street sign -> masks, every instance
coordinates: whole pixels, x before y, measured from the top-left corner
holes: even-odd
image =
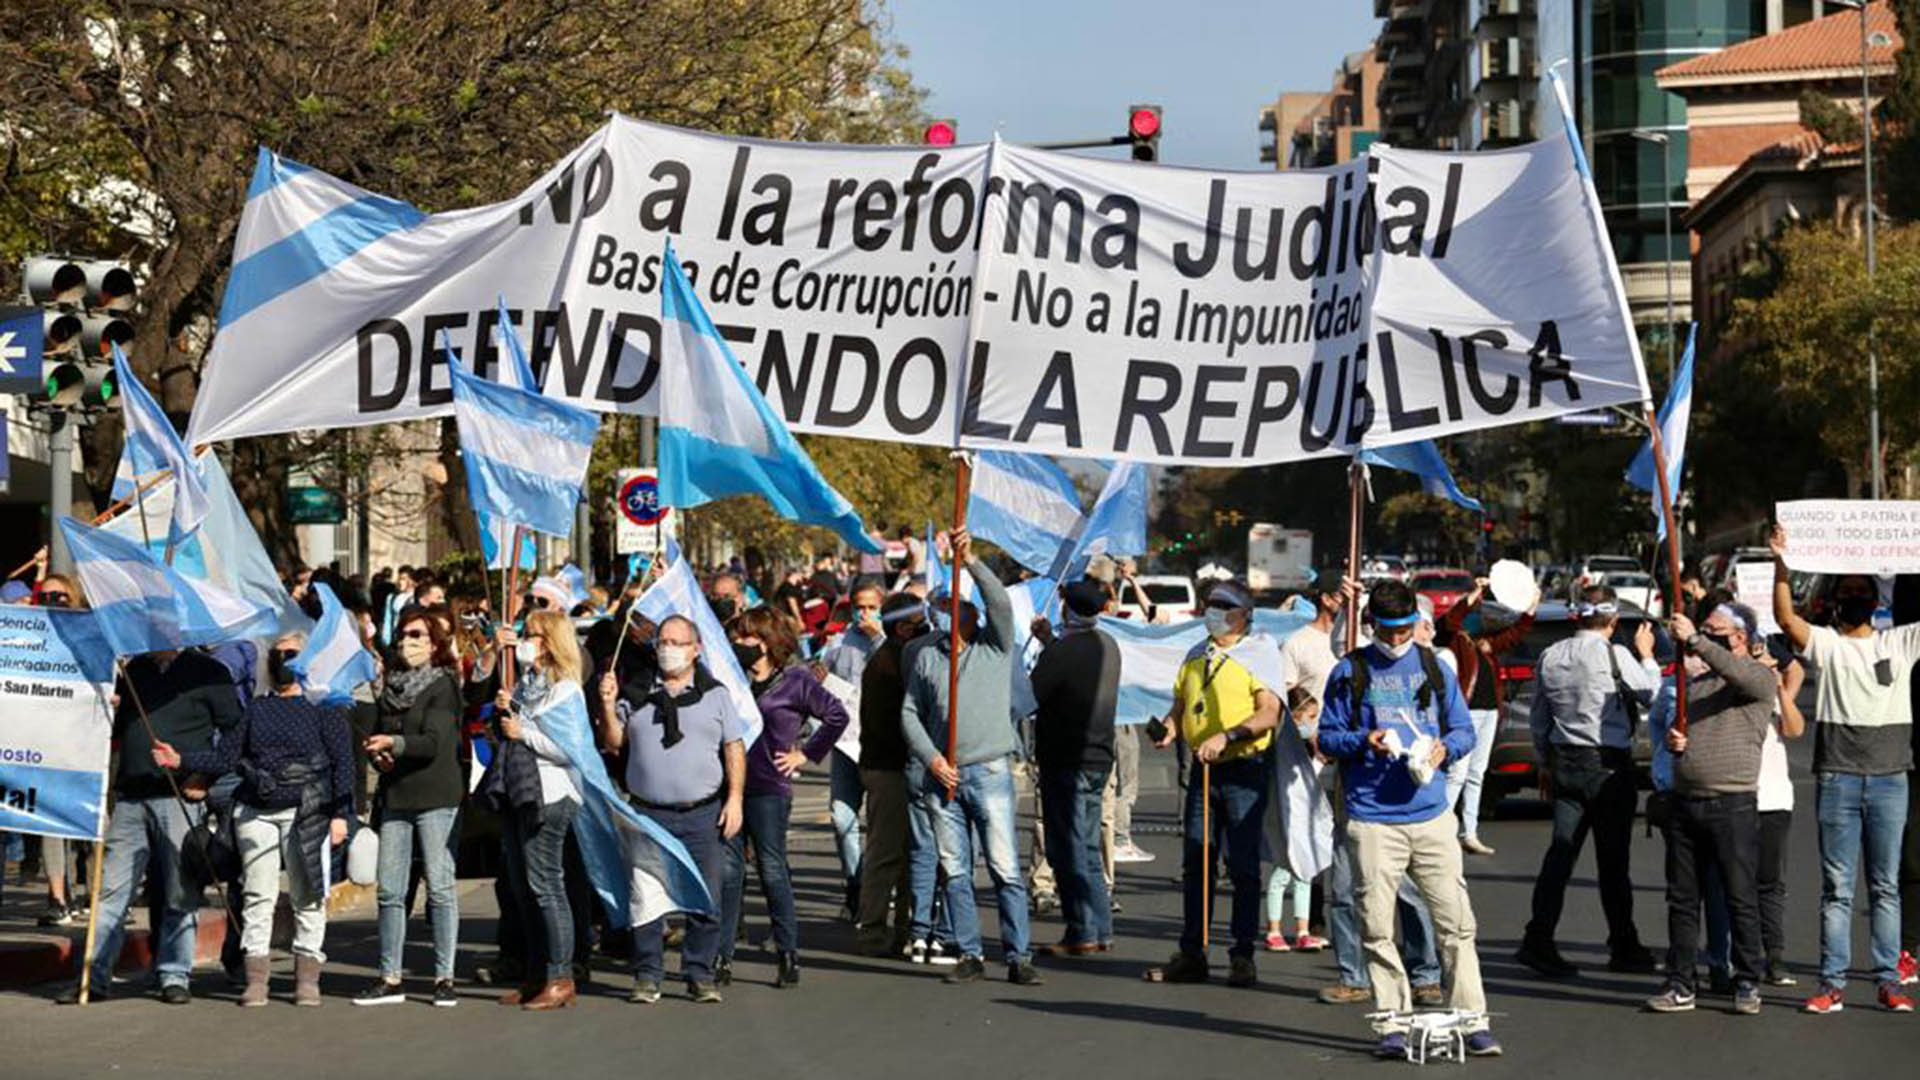
[[[335,493],[324,488],[313,486],[291,486],[287,489],[290,522],[297,525],[327,525],[338,524],[345,520],[345,509],[343,500]]]
[[[39,308],[23,307],[0,308],[0,393],[33,393],[41,389],[45,316]]]
[[[676,520],[670,507],[661,506],[658,499],[657,471],[650,469],[627,469],[617,472],[615,489],[616,519],[616,552],[620,554],[655,553],[663,548],[666,539],[675,535]]]

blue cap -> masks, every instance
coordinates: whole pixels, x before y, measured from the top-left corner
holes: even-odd
[[[9,580],[0,586],[0,603],[11,604],[19,604],[27,601],[32,595],[31,589],[24,583],[17,580]]]

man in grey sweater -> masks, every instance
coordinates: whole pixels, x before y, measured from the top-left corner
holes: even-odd
[[[934,819],[942,867],[947,875],[945,901],[962,959],[945,978],[948,983],[974,982],[984,977],[983,946],[973,887],[973,835],[982,836],[989,875],[995,887],[1003,949],[1010,983],[1037,986],[1042,980],[1031,961],[1027,892],[1019,862],[1013,762],[1017,742],[1011,714],[1011,680],[1015,629],[1010,596],[990,571],[972,557],[970,535],[963,528],[952,533],[955,575],[963,565],[972,578],[986,613],[983,626],[971,601],[960,603],[957,710],[954,737],[948,735],[949,681],[952,669],[950,597],[943,591],[928,599],[934,640],[911,654],[901,725],[911,754],[926,768],[928,780],[918,797]]]
[[[1756,615],[1743,604],[1723,604],[1713,609],[1698,629],[1683,613],[1672,616],[1671,636],[1687,645],[1687,727],[1668,731],[1666,742],[1675,757],[1672,810],[1665,827],[1669,944],[1666,987],[1646,1004],[1656,1012],[1691,1011],[1695,1002],[1694,972],[1701,905],[1710,876],[1723,888],[1732,926],[1732,960],[1735,978],[1734,1011],[1748,1015],[1760,1012],[1758,985],[1764,962],[1757,879],[1760,839],[1757,793],[1762,750],[1777,694],[1776,674],[1751,654]]]

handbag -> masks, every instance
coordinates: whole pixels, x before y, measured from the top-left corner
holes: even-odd
[[[202,891],[210,886],[239,880],[241,870],[241,862],[231,814],[216,815],[209,813],[189,828],[182,840],[180,870],[183,880],[192,891]]]

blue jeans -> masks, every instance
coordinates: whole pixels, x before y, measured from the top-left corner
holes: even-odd
[[[1450,764],[1446,771],[1446,787],[1449,805],[1457,808],[1460,821],[1460,834],[1462,838],[1476,837],[1483,789],[1484,776],[1490,764],[1491,752],[1496,739],[1499,715],[1497,710],[1470,710],[1475,739],[1473,751],[1466,757]]]
[[[780,953],[797,953],[797,921],[788,860],[788,829],[792,803],[792,795],[776,794],[747,795],[744,800],[744,826],[727,845],[721,902],[719,955],[731,961],[742,912],[745,877],[745,844],[750,839],[753,845],[755,867],[770,914],[776,947]]]
[[[1355,902],[1355,868],[1343,821],[1336,832],[1332,861],[1324,882],[1328,929],[1341,985],[1366,989],[1371,986]],[[1400,927],[1402,963],[1407,968],[1411,985],[1418,987],[1442,985],[1442,970],[1429,913],[1415,886],[1404,879],[1397,895],[1397,918]]]
[[[723,896],[726,867],[725,843],[719,831],[718,818],[723,803],[717,802],[685,811],[637,807],[638,812],[656,822],[681,841],[698,868],[711,896]],[[682,952],[682,973],[690,981],[711,982],[713,963],[720,949],[721,927],[717,916],[687,914]],[[664,916],[634,929],[631,967],[636,979],[662,980],[664,976]]]
[[[908,877],[912,899],[909,932],[910,941],[935,941],[945,944],[952,944],[953,934],[950,914],[940,897],[943,885],[937,836],[938,796],[929,797],[929,779],[924,768],[910,763],[907,771],[909,840]]]
[[[1184,916],[1179,948],[1188,955],[1202,956],[1202,929],[1212,916],[1213,890],[1202,885],[1214,868],[1204,865],[1202,819],[1206,817],[1212,832],[1213,858],[1224,846],[1226,871],[1232,886],[1231,956],[1252,957],[1261,935],[1260,910],[1263,894],[1260,872],[1271,777],[1270,757],[1262,753],[1245,758],[1211,765],[1211,790],[1202,782],[1204,765],[1194,760],[1185,793],[1183,870]],[[1212,805],[1203,815],[1204,799]]]
[[[376,873],[381,976],[390,982],[401,979],[408,917],[407,895],[414,849],[418,845],[426,876],[434,945],[436,982],[453,979],[458,935],[458,911],[453,840],[458,806],[414,811],[384,810],[381,815]]]
[[[566,888],[564,867],[567,835],[581,804],[572,798],[545,804],[537,816],[514,811],[505,818],[504,871],[518,892],[529,973],[536,957],[545,957],[547,981],[573,978],[574,924]],[[532,947],[537,941],[543,946],[537,951]]]
[[[1038,784],[1045,832],[1047,858],[1053,868],[1066,925],[1063,942],[1070,945],[1110,943],[1113,937],[1111,904],[1104,873],[1101,850],[1103,797],[1111,767],[1040,769]]]
[[[144,874],[153,880],[164,901],[155,950],[155,967],[161,986],[188,986],[194,962],[199,896],[190,893],[181,877],[181,841],[204,812],[200,806],[188,804],[184,813],[180,802],[169,796],[143,799],[122,799],[114,804],[107,827],[100,896],[95,901],[101,931],[91,961],[93,986],[107,987],[124,939],[124,920],[134,892]]]
[[[1897,980],[1900,927],[1899,867],[1908,796],[1908,777],[1903,773],[1877,776],[1824,772],[1817,774],[1816,806],[1822,874],[1821,917],[1821,971],[1823,983],[1836,989],[1844,988],[1851,959],[1851,921],[1857,868],[1863,861],[1869,896],[1871,960],[1875,981],[1883,985]]]
[[[1003,953],[1009,964],[1030,959],[1028,896],[1019,861],[1012,756],[961,766],[958,788],[950,801],[937,791],[923,796],[934,812],[940,863],[947,876],[945,895],[960,955],[983,958],[982,935],[974,892],[973,871],[976,835],[984,854],[989,876],[995,888]]]
[[[859,813],[865,790],[857,762],[835,749],[829,753],[830,765],[829,779],[830,811],[837,851],[844,879],[853,884],[859,880],[863,843],[863,836]]]

